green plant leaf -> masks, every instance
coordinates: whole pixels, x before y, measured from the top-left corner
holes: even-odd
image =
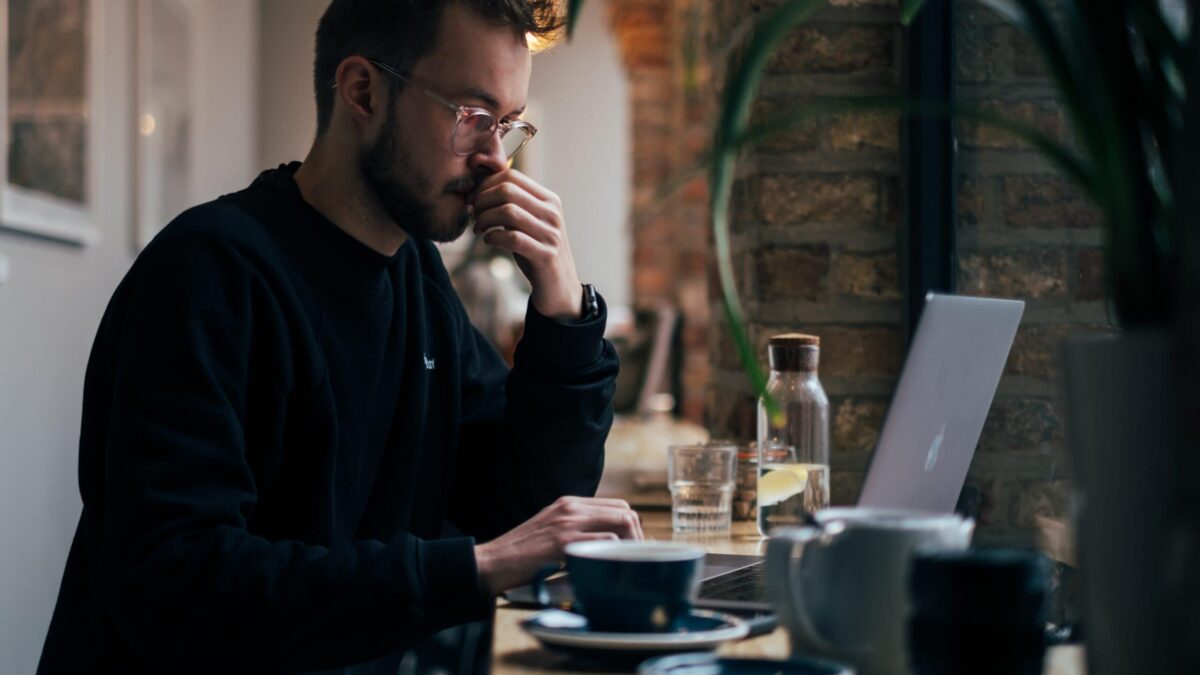
[[[912,21],[926,2],[926,0],[903,0],[901,7],[901,23],[906,26],[910,25]]]
[[[574,30],[581,15],[584,0],[568,0],[566,10],[566,23],[567,39],[570,40],[573,36]]]

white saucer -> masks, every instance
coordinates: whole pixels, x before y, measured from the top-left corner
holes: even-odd
[[[589,631],[587,619],[580,615],[556,609],[541,611],[520,624],[523,628],[547,647],[571,651],[585,650],[589,652],[605,651],[651,653],[711,650],[725,642],[743,638],[748,634],[749,626],[735,616],[704,610],[691,610],[678,631],[658,633],[622,633]]]

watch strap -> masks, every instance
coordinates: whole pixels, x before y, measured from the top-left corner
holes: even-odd
[[[583,284],[582,307],[582,313],[581,320],[590,320],[599,317],[600,311],[599,300],[594,285],[590,284]]]

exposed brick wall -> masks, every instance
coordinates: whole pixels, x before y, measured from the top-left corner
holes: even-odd
[[[994,130],[963,123],[959,129],[958,281],[960,293],[1024,298],[1028,306],[970,473],[965,498],[978,506],[984,534],[1002,540],[1025,541],[1037,526],[1037,516],[1068,517],[1069,472],[1059,400],[1058,345],[1066,335],[1110,329],[1104,296],[1101,214],[1070,182],[1056,174],[1045,160],[1022,143]],[[1065,140],[1069,138],[1067,121],[1035,46],[976,0],[962,0],[957,4],[958,48],[957,92],[961,100],[1017,118]]]
[[[901,291],[900,124],[894,113],[861,113],[820,118],[761,145],[742,159],[732,207],[734,264],[753,343],[764,362],[766,341],[773,333],[800,330],[823,336],[821,376],[832,403],[833,502],[850,504],[857,498],[905,353]],[[1026,299],[1027,311],[963,493],[963,505],[978,514],[981,536],[996,541],[1028,542],[1038,515],[1065,516],[1068,487],[1055,353],[1063,336],[1106,329],[1099,212],[1040,156],[1001,132],[963,123],[959,128],[958,292]],[[713,434],[751,439],[755,434],[755,404],[723,321],[707,226],[705,185],[698,179],[673,199],[662,201],[657,192],[708,140],[727,60],[758,14],[777,0],[611,0],[612,25],[624,46],[633,86],[635,194],[635,297],[643,305],[666,299],[683,305],[688,322],[684,410],[695,419],[702,413]],[[834,0],[794,34],[773,58],[753,114],[761,120],[824,96],[901,94],[903,45],[896,0]],[[958,96],[1066,138],[1067,123],[1035,49],[977,0],[958,1]],[[686,87],[682,43],[697,36],[694,87]]]
[[[743,160],[733,203],[734,254],[741,292],[758,355],[765,361],[765,342],[772,334],[796,329],[822,336],[821,378],[832,404],[832,498],[835,503],[852,503],[857,496],[904,354],[899,266],[899,117],[889,113],[858,113],[820,118],[761,146]],[[791,36],[772,59],[753,115],[763,120],[820,97],[851,95],[889,95],[901,92],[901,34],[896,3],[885,0],[841,0],[824,9]],[[755,437],[755,404],[723,322],[714,322],[714,373],[708,417],[715,433],[751,439]]]
[[[698,88],[688,86],[682,43],[695,35],[696,20],[705,10],[686,0],[609,0],[609,15],[630,78],[633,157],[633,293],[636,306],[651,307],[666,303],[681,308],[684,318],[683,341],[683,415],[695,421],[702,421],[709,374],[709,293],[706,274],[711,255],[707,223],[707,190],[703,179],[694,180],[673,196],[664,197],[664,187],[677,178],[707,140],[710,100],[698,95]]]

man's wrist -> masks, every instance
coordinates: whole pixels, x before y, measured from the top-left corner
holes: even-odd
[[[581,300],[583,293],[583,286],[580,284],[575,286],[575,291],[568,291],[549,300],[535,291],[532,301],[533,307],[543,316],[560,323],[568,324],[580,321],[582,314],[582,305]]]

